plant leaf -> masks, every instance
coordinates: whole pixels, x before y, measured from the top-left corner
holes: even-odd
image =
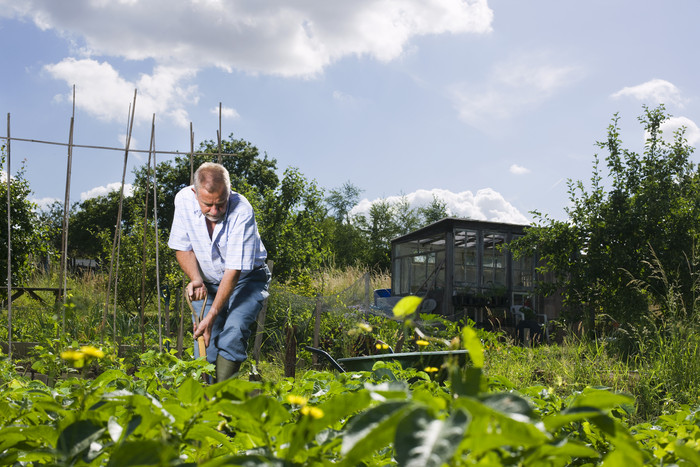
[[[394,445],[398,465],[410,467],[439,467],[450,460],[462,439],[469,422],[469,416],[466,411],[458,409],[446,420],[432,418],[424,407],[419,407],[402,419],[397,426]]]
[[[416,312],[422,301],[422,298],[415,296],[407,296],[398,301],[393,309],[394,316],[398,318],[403,318],[408,316]]]

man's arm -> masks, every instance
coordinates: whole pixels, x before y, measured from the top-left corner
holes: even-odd
[[[187,293],[191,300],[202,300],[206,294],[206,289],[202,278],[200,272],[197,260],[193,250],[184,251],[176,250],[175,253],[176,258],[183,272],[189,277],[190,281],[186,287]]]
[[[194,338],[196,339],[200,336],[204,336],[205,344],[208,347],[212,327],[216,317],[224,307],[226,307],[229,299],[240,277],[241,270],[226,269],[213,302],[206,316],[194,330]]]

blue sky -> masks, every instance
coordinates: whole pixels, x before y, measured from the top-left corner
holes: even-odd
[[[666,133],[682,125],[693,147],[700,141],[700,63],[696,52],[700,1],[592,0],[584,3],[555,0],[353,0],[294,1],[185,0],[0,0],[0,112],[11,115],[11,137],[47,141],[68,142],[73,84],[76,88],[74,143],[123,148],[133,89],[138,89],[132,148],[148,149],[152,115],[156,115],[155,147],[161,151],[188,151],[190,121],[197,141],[217,139],[219,102],[223,106],[222,133],[247,140],[278,162],[280,171],[293,166],[328,191],[349,181],[363,190],[359,212],[378,199],[394,200],[403,195],[417,207],[439,196],[455,216],[521,223],[529,221],[533,209],[561,219],[568,201],[566,180],[589,180],[597,141],[603,140],[614,113],[619,113],[624,146],[641,152],[644,134],[637,120],[644,107],[663,103],[671,116]],[[65,196],[66,147],[12,141],[13,170],[23,161],[36,201],[42,204]],[[78,201],[120,185],[124,151],[74,149],[70,201]],[[131,153],[126,182],[132,181],[131,169],[146,162],[143,154]],[[6,121],[2,121],[0,136],[7,136]]]

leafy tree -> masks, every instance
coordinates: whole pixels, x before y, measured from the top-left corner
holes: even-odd
[[[350,216],[349,214],[352,208],[358,204],[360,195],[365,190],[362,190],[348,181],[339,188],[330,190],[330,194],[326,198],[326,202],[334,212],[336,221],[340,223],[344,222],[350,224]]]
[[[421,227],[421,221],[418,212],[410,206],[410,202],[405,194],[393,205],[393,213],[395,217],[394,223],[395,225],[395,233],[398,235],[404,235]]]
[[[447,203],[440,199],[437,195],[433,194],[432,200],[428,205],[418,208],[418,213],[422,220],[424,225],[430,224],[438,221],[450,215],[447,207]]]
[[[324,237],[323,222],[327,215],[322,191],[314,182],[306,180],[296,168],[288,168],[276,190],[264,194],[244,193],[256,208],[258,223],[262,239],[268,251],[269,256],[275,263],[274,274],[281,280],[296,280],[296,275],[318,270],[322,264],[329,256],[329,245]]]
[[[396,209],[395,205],[386,200],[381,200],[372,204],[367,215],[359,215],[354,218],[353,222],[363,233],[367,242],[367,248],[363,259],[364,263],[370,266],[385,270],[390,269],[390,244],[391,240],[398,235],[400,231],[395,220],[396,218]]]
[[[32,192],[26,179],[24,163],[14,176],[10,176],[10,206],[11,228],[11,263],[12,273],[11,284],[17,286],[24,285],[34,270],[33,262],[46,253],[46,232],[35,211],[37,206],[28,199]],[[7,283],[8,237],[7,194],[8,187],[6,172],[3,171],[0,183],[0,223],[0,275],[0,280],[5,286]],[[6,160],[4,146],[0,152],[0,169],[4,168]]]
[[[647,315],[649,298],[662,304],[662,297],[650,297],[649,293],[665,293],[664,285],[651,267],[657,257],[670,282],[676,284],[690,310],[694,305],[694,288],[692,271],[688,268],[698,236],[698,222],[700,218],[700,176],[690,157],[694,150],[685,139],[685,128],[677,131],[670,142],[662,137],[662,125],[668,118],[662,105],[654,109],[644,108],[644,113],[639,119],[645,130],[646,138],[643,155],[624,149],[620,139],[619,118],[616,114],[608,128],[607,140],[596,144],[606,152],[607,174],[603,173],[596,155],[589,189],[581,182],[569,181],[570,206],[566,209],[567,221],[554,220],[535,211],[535,225],[512,247],[519,253],[536,251],[542,261],[540,271],[554,273],[555,280],[545,288],[550,292],[558,287],[563,290],[568,316],[573,319],[586,319],[591,327],[599,316],[606,315],[622,323],[638,321]],[[652,285],[646,293],[629,284],[634,278]],[[606,189],[604,181],[611,186]]]
[[[109,251],[105,252],[97,236],[104,232],[106,236],[113,239],[117,223],[120,191],[112,191],[107,194],[85,200],[74,206],[74,212],[69,221],[69,242],[68,246],[69,256],[104,260],[108,258],[111,253],[111,246]],[[125,196],[122,203],[122,229],[129,231],[135,221],[136,211],[136,199],[132,196]]]
[[[276,159],[268,159],[267,153],[261,157],[258,149],[247,141],[234,139],[232,133],[229,140],[222,140],[221,152],[222,156],[222,163],[229,172],[233,189],[240,192],[246,187],[250,187],[259,193],[265,193],[276,189],[279,183],[279,179],[276,173]],[[159,225],[165,230],[169,231],[174,213],[174,197],[183,188],[190,185],[190,177],[191,169],[189,156],[178,156],[172,161],[157,161],[158,207]],[[199,151],[208,155],[195,154],[193,158],[192,170],[196,170],[204,162],[218,162],[218,144],[213,141],[205,141],[200,144]],[[135,170],[135,195],[140,199],[145,196],[145,190],[151,183],[147,164]]]

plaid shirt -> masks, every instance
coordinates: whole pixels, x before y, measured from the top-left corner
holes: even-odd
[[[267,254],[258,232],[253,208],[245,197],[231,190],[225,217],[216,224],[210,239],[206,222],[192,187],[185,187],[175,196],[175,213],[168,243],[169,247],[175,250],[186,251],[194,250],[203,279],[206,283],[219,284],[226,269],[241,270],[241,278],[252,270],[264,266]]]

